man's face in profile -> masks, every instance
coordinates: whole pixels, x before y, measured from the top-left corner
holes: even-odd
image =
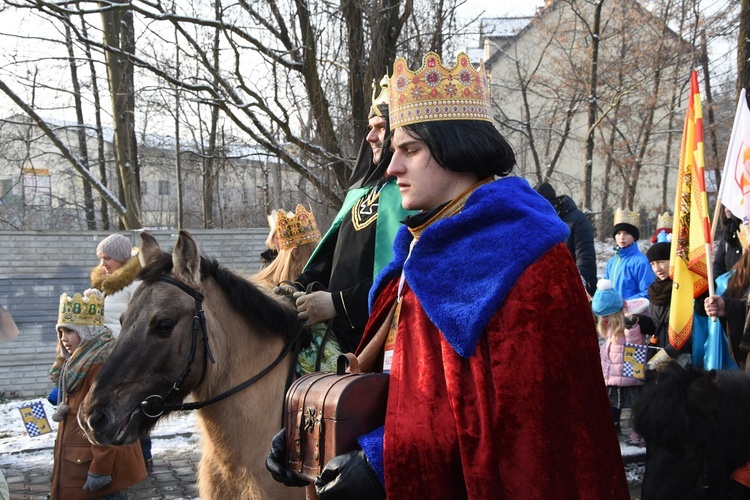
[[[369,119],[368,124],[369,131],[367,135],[366,140],[369,142],[373,152],[373,162],[377,164],[381,158],[383,143],[385,138],[387,122],[385,118],[378,116]]]

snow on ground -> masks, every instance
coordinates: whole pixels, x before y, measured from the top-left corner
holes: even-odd
[[[42,399],[48,420],[54,431],[37,437],[29,437],[24,427],[19,408],[33,401],[26,401],[16,400],[0,404],[0,468],[10,468],[31,467],[51,462],[53,458],[53,451],[57,425],[51,418],[54,408],[46,399]],[[198,444],[199,437],[196,422],[197,414],[193,412],[180,412],[160,421],[152,433],[153,443],[152,448],[155,455],[168,450],[193,450]]]

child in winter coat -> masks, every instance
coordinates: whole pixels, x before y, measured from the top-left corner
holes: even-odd
[[[640,235],[638,227],[639,223],[639,214],[634,212],[618,209],[615,213],[613,235],[616,245],[616,254],[607,262],[604,277],[612,282],[614,288],[623,299],[628,300],[635,298],[648,298],[648,287],[653,283],[655,276],[646,257],[640,250],[637,243]]]
[[[623,408],[630,408],[639,395],[644,382],[635,378],[624,376],[623,372],[625,343],[640,344],[645,342],[636,318],[631,319],[625,316],[627,304],[613,287],[611,282],[607,279],[600,279],[597,284],[597,288],[592,301],[592,309],[597,318],[597,329],[604,341],[601,345],[600,352],[603,374],[609,396],[616,429],[619,433],[621,429],[620,419]],[[636,444],[639,438],[631,436],[631,440]]]
[[[89,442],[77,422],[77,410],[90,389],[101,366],[110,353],[113,339],[110,330],[103,325],[102,301],[100,296],[94,294],[85,298],[78,293],[72,297],[62,294],[57,329],[58,336],[57,357],[50,370],[50,379],[57,384],[56,409],[51,418],[58,423],[57,438],[55,442],[53,470],[51,480],[51,499],[79,499],[104,497],[114,499],[128,498],[124,489],[145,479],[147,474],[139,443],[122,446],[106,446],[94,445]]]

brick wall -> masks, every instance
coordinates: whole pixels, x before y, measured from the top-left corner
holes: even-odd
[[[0,231],[0,305],[10,312],[18,326],[20,333],[18,339],[0,345],[0,397],[21,397],[28,398],[46,395],[52,386],[47,374],[54,357],[56,341],[55,327],[60,293],[81,292],[90,286],[89,275],[92,268],[98,264],[95,252],[97,244],[111,233],[102,231],[62,232],[24,232]],[[267,228],[238,230],[190,230],[203,253],[238,273],[250,275],[260,268],[259,254],[263,251]],[[171,249],[179,234],[174,230],[148,231],[155,236],[163,249]],[[119,232],[131,238],[135,247],[140,245],[139,232]]]

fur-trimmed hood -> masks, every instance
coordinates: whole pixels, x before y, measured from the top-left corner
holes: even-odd
[[[93,268],[90,276],[92,287],[99,289],[107,295],[111,295],[123,289],[135,280],[141,268],[138,256],[136,255],[125,262],[122,267],[108,277],[104,268],[100,265]]]

